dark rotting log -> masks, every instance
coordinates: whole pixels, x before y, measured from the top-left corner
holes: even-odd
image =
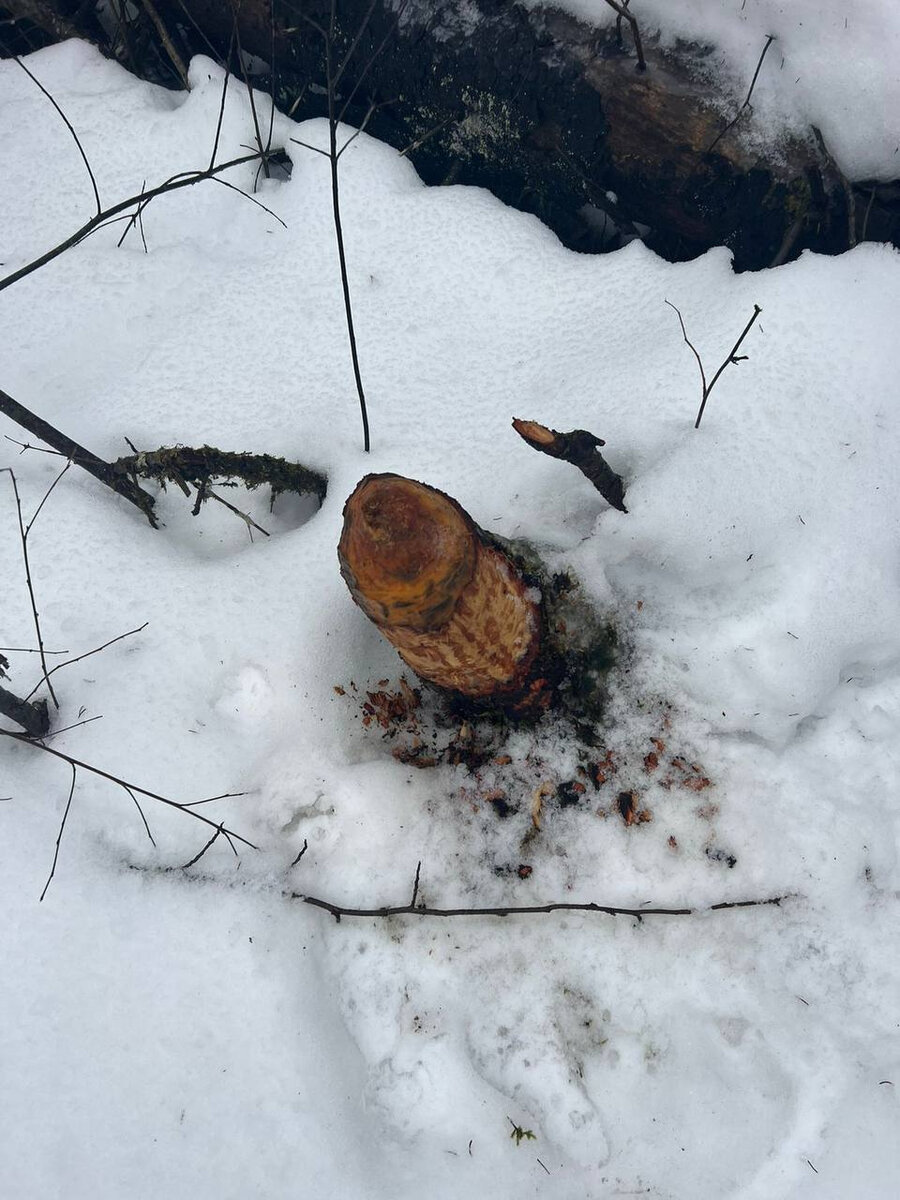
[[[0,713],[22,727],[30,737],[41,737],[49,732],[50,722],[47,701],[42,699],[34,702],[24,701],[0,685]]]
[[[736,269],[759,269],[809,248],[827,254],[845,250],[859,238],[871,189],[861,197],[841,174],[817,136],[781,139],[754,128],[752,140],[744,136],[753,113],[735,97],[736,121],[722,115],[722,95],[702,64],[713,48],[694,45],[665,50],[649,30],[642,28],[646,71],[638,71],[630,41],[618,42],[614,28],[595,28],[551,6],[531,9],[484,0],[449,0],[443,3],[341,0],[335,24],[334,61],[347,62],[340,93],[349,101],[345,120],[367,130],[407,154],[428,184],[454,182],[487,186],[506,203],[540,216],[568,246],[581,250],[615,249],[639,230],[650,246],[669,260],[689,259],[717,244],[732,248]],[[237,16],[242,47],[268,61],[275,52],[275,102],[296,118],[326,114],[322,40],[307,20],[329,26],[331,1],[244,0]],[[159,0],[198,52],[228,54],[234,19],[232,9],[214,0]],[[884,236],[888,209],[878,195],[871,209],[871,235]],[[266,89],[274,79],[259,76],[255,85]],[[891,237],[900,228],[894,212]],[[196,24],[184,24],[185,9]]]

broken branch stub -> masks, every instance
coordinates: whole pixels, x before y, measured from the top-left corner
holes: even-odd
[[[541,642],[542,621],[539,598],[514,563],[487,536],[457,502],[435,488],[395,474],[369,474],[362,480],[344,506],[344,524],[338,551],[341,571],[354,599],[420,678],[475,699],[491,699],[511,708],[538,701],[548,686],[532,672]]]
[[[611,506],[624,513],[628,511],[624,503],[625,489],[623,479],[609,467],[598,448],[605,445],[604,440],[587,431],[580,429],[562,433],[536,422],[517,418],[512,421],[513,427],[529,446],[552,457],[566,461],[577,467],[590,481]]]

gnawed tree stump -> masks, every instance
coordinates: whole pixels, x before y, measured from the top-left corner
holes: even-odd
[[[539,659],[544,627],[539,593],[517,566],[453,499],[431,486],[394,474],[369,474],[360,483],[346,503],[338,553],[342,573],[354,599],[420,678],[475,700],[491,700],[507,710],[522,713],[549,703],[551,684],[540,672]]]

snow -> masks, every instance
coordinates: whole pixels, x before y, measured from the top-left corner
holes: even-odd
[[[363,135],[341,157],[343,219],[374,451],[364,456],[337,274],[327,161],[288,138],[326,145],[326,125],[275,119],[275,138],[294,160],[290,182],[262,182],[256,197],[285,223],[212,182],[157,199],[143,216],[149,252],[115,225],[0,294],[0,387],[105,458],[177,442],[284,455],[328,474],[323,508],[242,497],[270,539],[209,504],[195,520],[176,491],[160,497],[163,532],[82,472],[70,469],[46,503],[28,542],[45,643],[76,655],[147,621],[146,629],[56,674],[59,727],[100,715],[47,745],[176,800],[244,792],[196,810],[254,842],[236,861],[222,838],[187,872],[212,830],[145,799],[154,847],[126,793],[80,769],[53,882],[40,903],[72,778],[64,762],[3,739],[0,1053],[5,1081],[0,1138],[6,1189],[17,1197],[367,1197],[492,1195],[573,1200],[639,1193],[665,1200],[796,1200],[833,1195],[885,1200],[896,1192],[899,968],[892,947],[898,912],[900,422],[895,403],[899,255],[882,245],[736,277],[724,250],[672,266],[637,244],[601,258],[567,252],[541,224],[474,188],[425,189],[405,158]],[[421,771],[394,759],[378,728],[362,728],[360,696],[403,675],[402,662],[351,602],[335,560],[344,500],[364,473],[395,470],[448,491],[489,531],[528,542],[580,584],[579,602],[621,637],[596,758],[611,751],[610,779],[568,807],[552,794],[582,766],[585,752],[562,718],[513,734],[477,777],[449,763]],[[197,58],[185,97],[140,83],[78,42],[27,59],[82,136],[105,204],[209,161],[223,81],[218,67]],[[24,72],[0,63],[0,263],[14,271],[92,215],[90,181],[66,129]],[[407,903],[421,861],[420,900],[442,907],[577,902],[676,907],[788,895],[782,905],[635,920],[574,911],[529,917],[334,919],[290,896],[293,892],[359,907]],[[609,509],[579,472],[531,452],[509,427],[513,415],[597,433],[628,484],[628,515]],[[10,484],[1,476],[2,645],[35,644]],[[726,369],[695,432],[699,374],[666,298],[678,307],[710,373],[760,304],[743,363]],[[4,443],[29,516],[60,469],[59,460]],[[253,138],[247,95],[231,86],[218,153],[223,162]],[[860,156],[882,162],[878,134],[833,116]],[[11,653],[10,688],[25,693],[39,678],[33,655]],[[652,820],[625,825],[615,796],[632,788]],[[548,781],[539,834],[532,833],[532,795]],[[503,819],[487,797],[499,789],[515,810]],[[878,39],[889,41],[895,18],[884,8]],[[253,165],[227,177],[249,191]]]

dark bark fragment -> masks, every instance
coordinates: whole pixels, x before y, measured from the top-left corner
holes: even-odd
[[[50,723],[47,700],[31,702],[23,701],[5,688],[0,687],[0,713],[22,727],[30,737],[41,737],[49,731]]]

